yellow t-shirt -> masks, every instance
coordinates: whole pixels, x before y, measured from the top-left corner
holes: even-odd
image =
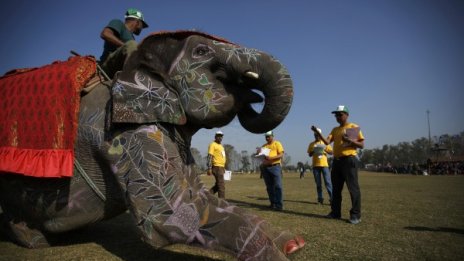
[[[212,157],[212,166],[223,167],[225,166],[226,160],[225,150],[223,146],[221,144],[217,143],[215,141],[211,143],[208,148],[208,155],[209,153]]]
[[[262,146],[263,148],[267,148],[270,150],[269,155],[269,157],[273,157],[278,155],[279,154],[284,153],[284,149],[281,143],[278,141],[273,140],[271,144],[267,144],[267,143]],[[273,160],[272,163],[273,164],[281,163],[281,158],[279,159]]]
[[[346,129],[353,128],[359,128],[359,126],[353,123],[348,123],[341,127],[340,126],[333,128],[327,139],[328,139],[329,143],[333,142],[333,154],[335,158],[346,156],[353,156],[357,155],[357,149],[354,147],[350,146],[346,146],[342,138],[346,131]],[[364,140],[363,132],[360,129],[357,136],[357,140],[360,141]]]
[[[332,147],[329,145],[326,146],[323,141],[315,141],[311,143],[310,143],[307,150],[307,153],[314,152],[314,148],[316,144],[324,145],[324,149],[322,154],[318,155],[314,154],[312,156],[312,166],[315,167],[328,167],[327,155],[328,153],[332,153]]]

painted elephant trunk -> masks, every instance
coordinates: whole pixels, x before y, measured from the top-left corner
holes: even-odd
[[[238,116],[241,125],[247,130],[253,133],[262,133],[273,129],[281,123],[289,112],[293,98],[293,86],[291,78],[286,68],[277,60],[271,56],[261,53],[260,58],[256,65],[255,72],[259,73],[259,78],[252,87],[262,92],[264,97],[264,105],[261,112],[257,112],[252,108],[251,104],[245,104],[242,110],[239,111]],[[261,64],[265,64],[265,66],[261,66]]]

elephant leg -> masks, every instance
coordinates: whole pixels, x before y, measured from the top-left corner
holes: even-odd
[[[2,234],[6,235],[10,240],[17,243],[22,246],[29,248],[39,248],[46,247],[50,246],[48,241],[45,236],[42,232],[36,229],[32,228],[24,221],[14,221],[6,217],[8,216],[4,213],[0,215],[0,222],[1,230]]]
[[[208,192],[191,166],[185,164],[177,151],[177,145],[166,142],[167,138],[153,128],[150,132],[145,134],[140,131],[131,134],[127,133],[117,138],[109,152],[114,152],[113,168],[126,197],[130,209],[146,241],[156,247],[161,247],[169,244],[180,243],[200,246],[211,249],[227,252],[242,260],[287,260],[285,255],[292,252],[301,247],[296,242],[302,242],[295,239],[295,235],[288,232],[276,232],[262,219],[252,213],[232,205]],[[288,242],[294,242],[289,246]]]
[[[197,191],[193,188],[188,186],[173,197],[172,201],[167,203],[173,207],[169,211],[163,208],[153,211],[159,206],[149,206],[129,193],[126,194],[131,205],[130,209],[133,214],[146,242],[156,247],[160,247],[177,243],[192,245],[229,253],[239,260],[287,260],[285,253],[286,242],[296,237],[292,233],[274,231],[269,224],[254,214],[232,205],[225,201],[216,197],[207,191],[205,187]],[[136,181],[129,179],[126,184]],[[152,196],[156,198],[157,194]]]
[[[223,245],[231,244],[241,241],[245,241],[238,256],[239,260],[287,260],[282,254],[288,255],[303,247],[305,243],[302,237],[298,236],[286,230],[282,231],[272,228],[269,223],[247,210],[235,206],[222,199],[208,195],[211,220],[210,223],[215,223],[214,219],[223,216],[226,220],[224,224],[215,232],[219,242]],[[230,229],[229,232],[224,230]]]

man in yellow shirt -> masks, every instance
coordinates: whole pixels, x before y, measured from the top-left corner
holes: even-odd
[[[317,189],[317,199],[319,204],[323,204],[324,200],[322,190],[322,177],[324,180],[325,186],[329,196],[329,201],[332,202],[332,184],[328,164],[327,155],[332,154],[332,147],[329,145],[325,145],[323,141],[315,133],[315,141],[310,143],[307,150],[308,154],[312,159],[312,165],[314,177]],[[317,132],[321,133],[321,129],[317,128]]]
[[[264,158],[261,169],[269,199],[271,204],[270,207],[271,208],[278,211],[283,211],[283,202],[282,179],[281,160],[284,154],[284,149],[282,145],[278,140],[274,140],[274,135],[272,131],[269,131],[265,133],[266,144],[262,145],[261,150],[266,149],[268,155],[264,155]]]
[[[220,130],[215,133],[215,140],[210,144],[208,148],[207,165],[208,168],[207,173],[209,175],[213,174],[215,178],[215,185],[209,190],[213,194],[218,193],[218,198],[225,198],[225,188],[224,179],[225,167],[226,159],[225,150],[221,143],[223,138],[223,134]]]
[[[343,105],[339,105],[333,113],[339,126],[334,128],[326,139],[322,135],[314,125],[310,128],[319,136],[323,142],[327,145],[333,142],[333,152],[334,158],[332,168],[331,176],[333,187],[333,193],[331,205],[331,211],[327,216],[328,218],[341,219],[342,190],[345,182],[346,182],[351,198],[352,206],[350,210],[350,217],[349,222],[352,224],[357,224],[361,222],[361,194],[358,181],[358,174],[357,169],[358,165],[357,152],[358,148],[362,149],[364,146],[364,137],[358,125],[348,122],[349,112],[348,108]]]

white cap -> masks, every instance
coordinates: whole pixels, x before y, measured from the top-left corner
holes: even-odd
[[[266,131],[265,136],[273,136],[273,131],[272,130],[267,132]]]
[[[348,110],[347,106],[343,105],[339,105],[333,112],[332,110],[332,113],[343,112],[347,114],[349,114],[349,108]]]
[[[322,133],[322,130],[320,128],[316,128],[319,133]]]
[[[223,136],[224,135],[222,131],[220,131],[220,130],[216,132],[215,135],[218,136],[218,135]]]

